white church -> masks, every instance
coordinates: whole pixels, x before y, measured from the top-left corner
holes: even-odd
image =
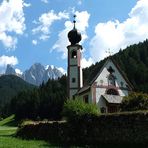
[[[133,87],[132,85],[127,78],[123,73],[120,68],[114,60],[110,57],[109,56],[105,63],[100,70],[98,68],[98,73],[94,79],[86,86],[83,86],[83,77],[81,65],[81,62],[82,46],[78,44],[81,40],[81,35],[77,30],[75,26],[76,21],[74,21],[74,26],[72,30],[68,33],[68,38],[71,44],[71,45],[67,46],[68,50],[68,70],[67,68],[68,76],[68,92],[69,98],[75,98],[76,96],[80,96],[87,103],[92,103],[97,104],[103,114],[104,113],[108,112],[110,113],[119,111],[119,105],[121,104],[123,97],[128,95],[130,91],[132,91]]]

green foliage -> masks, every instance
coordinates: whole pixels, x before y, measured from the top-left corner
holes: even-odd
[[[43,83],[38,89],[36,89],[29,91],[24,91],[20,93],[15,97],[12,100],[9,107],[12,113],[14,113],[17,120],[24,119],[32,119],[36,120],[41,119],[50,119],[57,120],[61,118],[61,114],[63,107],[64,102],[67,97],[66,94],[66,76],[64,76],[57,80],[50,80],[50,78],[46,84]]]
[[[8,110],[9,108],[8,106],[12,98],[20,92],[26,90],[30,90],[36,87],[26,82],[22,79],[14,75],[2,75],[4,76],[0,76],[0,115],[2,115],[4,117],[10,115]]]
[[[72,121],[76,120],[82,116],[88,115],[86,116],[93,115],[97,115],[99,114],[98,107],[94,104],[88,104],[83,101],[81,100],[83,99],[77,98],[74,100],[67,100],[64,105],[63,111],[63,115],[68,119],[66,120]]]
[[[15,114],[15,118],[17,119],[21,119],[28,118],[35,119],[36,117],[37,112],[38,114],[39,102],[39,97],[37,89],[35,89],[31,91],[24,91],[20,93],[15,97],[11,100],[10,107],[11,112]]]
[[[130,93],[132,94],[128,94],[130,95],[125,97],[124,98],[121,105],[121,110],[124,111],[131,111],[144,110],[148,110],[148,94],[138,93]]]

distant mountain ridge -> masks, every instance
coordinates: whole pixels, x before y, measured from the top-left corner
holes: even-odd
[[[9,75],[11,74],[16,75],[20,77],[27,82],[34,85],[38,86],[44,82],[46,83],[50,77],[50,79],[57,79],[63,75],[63,73],[57,68],[53,66],[49,66],[45,68],[42,64],[38,63],[36,63],[32,65],[29,69],[24,71],[22,74],[18,74],[13,67],[9,64],[7,66],[5,73],[5,75]]]

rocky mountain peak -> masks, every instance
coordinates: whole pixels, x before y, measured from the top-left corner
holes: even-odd
[[[11,74],[16,75],[15,69],[11,66],[13,65],[7,64],[7,69],[6,67],[5,75],[10,75]]]
[[[47,82],[49,78],[52,79],[56,79],[62,76],[64,74],[54,66],[52,64],[51,66],[49,65],[45,67],[41,64],[40,63],[36,63],[32,65],[29,69],[24,71],[22,74],[23,75],[19,75],[21,78],[30,83],[38,86],[41,84],[42,84],[43,80],[45,82]],[[11,65],[7,65],[7,68],[5,74],[13,74],[18,76],[18,75],[15,71],[15,70]]]

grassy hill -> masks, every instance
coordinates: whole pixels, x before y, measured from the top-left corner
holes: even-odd
[[[141,91],[147,93],[148,91],[148,40],[147,40],[142,43],[132,45],[123,50],[121,50],[116,54],[111,57],[114,59],[114,60],[120,67],[127,76],[133,85],[136,91]],[[105,59],[101,61],[96,63],[97,64],[92,65],[88,68],[85,68],[83,71],[84,80],[84,84],[86,84],[90,82],[96,75],[105,62],[107,60]]]

